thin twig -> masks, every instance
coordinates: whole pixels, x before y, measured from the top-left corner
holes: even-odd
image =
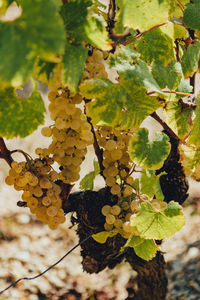
[[[4,159],[8,164],[10,167],[11,165],[11,164],[13,160],[11,156],[11,151],[9,151],[2,137],[0,137],[0,158]]]
[[[163,129],[167,131],[170,135],[171,136],[178,141],[180,141],[179,137],[178,137],[172,129],[158,116],[156,112],[153,112],[150,116],[160,123],[160,124],[163,128]]]
[[[31,277],[24,277],[17,280],[1,291],[0,290],[0,294],[4,293],[7,290],[14,286],[19,282],[23,280],[33,280],[44,275],[47,272],[53,268],[58,264],[67,256],[80,245],[82,244],[92,236],[90,235],[88,236],[77,244],[70,250],[60,259],[54,264],[52,265],[44,271],[43,272],[38,274],[38,275]]]
[[[155,29],[165,25],[169,23],[169,22],[170,21],[166,22],[156,25],[149,29],[145,31],[134,36],[134,37],[127,41],[122,44],[125,46],[129,44],[134,41],[134,40],[139,38],[143,36],[145,34]]]

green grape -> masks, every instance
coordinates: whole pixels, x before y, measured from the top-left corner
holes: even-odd
[[[110,213],[117,216],[118,215],[120,214],[121,210],[120,206],[116,205],[115,205],[111,207]]]
[[[107,231],[111,231],[113,228],[113,224],[111,224],[105,223],[104,225],[104,229]]]
[[[111,207],[112,206],[106,205],[102,207],[101,211],[104,216],[106,216],[110,213]]]
[[[111,214],[107,214],[106,217],[106,223],[110,224],[114,224],[115,220],[115,216]]]

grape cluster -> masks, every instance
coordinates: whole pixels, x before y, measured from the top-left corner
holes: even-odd
[[[106,71],[105,66],[102,62],[106,58],[107,54],[97,49],[93,49],[93,51],[91,55],[88,55],[87,61],[84,72],[83,77],[84,79],[97,78],[108,78],[108,75]]]
[[[135,215],[138,211],[140,206],[140,201],[136,200],[133,200],[129,202],[123,201],[121,205],[117,205],[117,204],[112,206],[108,205],[103,206],[101,211],[105,218],[106,223],[105,221],[104,227],[106,231],[110,231],[116,228],[122,236],[122,237],[127,238],[132,234],[138,235],[138,233],[136,229],[132,226],[130,222],[131,218],[135,216]]]
[[[50,102],[49,108],[51,119],[55,122],[53,126],[49,127],[44,127],[42,130],[42,134],[47,137],[52,137],[52,142],[47,149],[36,148],[36,154],[40,155],[40,157],[48,157],[52,156],[52,159],[60,165],[60,169],[61,171],[59,177],[62,181],[69,184],[74,182],[79,179],[80,166],[85,157],[87,150],[87,146],[93,143],[93,135],[91,131],[91,125],[86,120],[82,118],[82,110],[75,105],[82,103],[82,97],[79,93],[72,97],[67,89],[58,86],[57,89],[51,90],[48,96],[51,103]]]
[[[56,229],[58,225],[65,222],[64,212],[62,208],[62,201],[60,197],[61,189],[54,181],[58,176],[57,172],[52,169],[50,164],[48,160],[44,159],[42,160],[38,158],[34,160],[27,160],[27,162],[19,162],[13,161],[9,172],[9,176],[5,180],[8,185],[14,185],[14,188],[18,191],[23,191],[22,200],[26,202],[32,213],[36,214],[37,218],[44,223],[48,225],[50,229]]]
[[[104,168],[103,174],[105,177],[106,184],[111,188],[111,193],[120,197],[128,197],[133,193],[133,189],[131,185],[134,180],[129,174],[132,166],[130,157],[128,151],[128,146],[130,138],[130,133],[121,130],[117,130],[107,126],[103,126],[98,128],[96,134],[98,142],[100,147],[104,148],[103,155],[103,164]]]

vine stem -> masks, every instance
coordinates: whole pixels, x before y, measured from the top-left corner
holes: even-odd
[[[156,112],[153,112],[150,116],[156,120],[163,128],[163,129],[167,131],[170,135],[171,136],[178,141],[180,141],[179,137],[175,134],[173,130],[160,118]]]
[[[172,91],[162,91],[165,93],[174,94],[186,96],[190,96],[193,94],[189,93],[187,93]],[[156,91],[152,91],[152,92],[147,93],[147,95],[151,95],[157,93]]]
[[[151,28],[136,35],[134,37],[127,41],[122,44],[125,46],[129,44],[134,41],[134,40],[139,38],[143,36],[145,34],[155,29],[165,25],[169,23],[170,22],[165,22],[154,26]]]
[[[0,139],[0,158],[4,159],[8,164],[11,168],[11,162],[12,164],[13,160],[11,156],[11,151],[7,150],[9,149],[7,148],[3,138],[1,136]]]
[[[102,152],[99,146],[96,136],[95,132],[94,127],[91,121],[91,118],[90,118],[87,116],[86,115],[87,121],[91,126],[91,131],[93,135],[94,140],[93,144],[94,150],[98,160],[100,169],[101,171],[100,173],[103,177],[103,173],[102,173],[104,169],[103,162],[103,157]]]

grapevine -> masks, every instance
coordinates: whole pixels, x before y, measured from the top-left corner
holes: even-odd
[[[107,267],[112,268],[125,259],[138,274],[138,288],[137,299],[165,299],[167,288],[167,281],[164,269],[165,262],[161,249],[162,240],[171,236],[184,226],[185,220],[181,206],[188,197],[188,184],[186,175],[199,181],[200,151],[199,133],[200,111],[200,99],[197,88],[197,75],[199,71],[200,49],[199,27],[200,9],[199,0],[189,1],[147,0],[141,5],[140,1],[105,1],[105,5],[97,0],[39,0],[29,4],[26,0],[16,1],[1,0],[0,5],[0,54],[3,59],[0,64],[0,158],[5,160],[10,169],[5,183],[21,193],[21,200],[17,202],[18,206],[28,208],[40,222],[47,224],[50,229],[55,230],[69,218],[69,213],[76,213],[76,217],[71,217],[72,224],[77,226],[77,233],[80,240],[83,269],[90,273],[98,273]],[[40,134],[50,142],[45,148],[35,145],[35,156],[32,157],[21,149],[9,150],[4,140],[19,136],[23,138],[29,135],[44,123],[45,104],[38,89],[38,82],[48,86],[48,113],[51,119],[50,124],[42,127]],[[82,177],[81,172],[85,158],[96,156],[92,171]],[[152,117],[162,128],[155,133],[144,125]],[[23,89],[27,83],[31,83],[32,87],[29,97],[19,96],[19,89]],[[17,19],[6,19],[12,4],[18,13]],[[104,186],[95,191],[94,187],[98,175],[104,180]],[[15,158],[16,151],[24,156],[23,162]],[[76,183],[80,183],[80,191],[74,192],[73,188]],[[40,15],[45,6],[45,15]]]

